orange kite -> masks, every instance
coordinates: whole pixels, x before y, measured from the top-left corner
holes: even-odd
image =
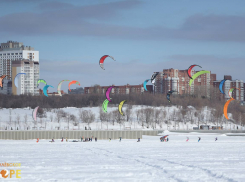
[[[6,76],[7,75],[2,75],[0,78],[0,87],[3,87],[2,82],[2,81]]]
[[[227,115],[227,111],[229,103],[233,100],[236,100],[232,98],[233,99],[230,99],[226,102],[224,106],[224,111],[223,109],[224,113],[224,115],[228,121],[229,119]]]

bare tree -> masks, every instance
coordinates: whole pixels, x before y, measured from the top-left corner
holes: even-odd
[[[78,120],[76,116],[72,114],[70,116],[70,120],[73,121],[73,125],[76,126],[78,126]]]
[[[144,111],[145,110],[142,109],[138,110],[138,112],[139,116],[138,114],[139,120],[141,120],[141,124],[142,128],[144,128],[144,124],[145,118]]]
[[[59,124],[62,116],[62,113],[58,110],[58,112],[56,112],[56,119]]]
[[[50,118],[51,122],[53,121],[53,115],[51,114],[49,118]]]
[[[161,110],[159,119],[160,119],[159,123],[160,121],[160,128],[164,127],[162,125],[166,119],[166,116],[167,114],[165,109],[164,109],[162,110]]]
[[[137,111],[136,109],[136,114],[137,120],[138,122],[139,118],[141,111],[139,108]]]
[[[11,127],[12,123],[12,109],[10,107],[9,112],[9,124]]]
[[[147,123],[147,128],[149,128],[149,125],[153,117],[154,110],[151,108],[147,108],[143,109],[143,116],[145,117],[143,117],[145,121],[146,125]]]
[[[109,112],[107,113],[106,114],[107,127],[107,131],[108,129],[108,124],[112,119],[113,115],[112,112]]]
[[[79,112],[81,120],[86,123],[88,124],[88,128],[89,126],[89,124],[93,122],[94,122],[95,118],[95,114],[92,113],[91,110],[81,110],[83,111],[80,110]]]
[[[120,123],[120,128],[121,130],[121,126],[123,123],[123,116],[117,111],[119,110],[114,110],[112,113],[112,119],[115,120],[119,125]]]
[[[68,114],[66,116],[66,120],[68,125],[68,129],[69,131],[70,118],[70,114]]]
[[[126,122],[127,120],[128,122],[131,118],[132,110],[131,112],[132,108],[132,105],[128,105],[125,111]]]
[[[154,125],[152,125],[153,129],[156,128],[156,124],[160,124],[159,121],[160,123],[160,118],[161,110],[159,109],[154,109],[154,116],[155,122],[154,120]]]
[[[19,113],[16,117],[16,119],[18,123],[19,126],[20,122],[20,116]]]
[[[28,115],[26,114],[24,115],[25,127],[27,128]]]
[[[106,114],[108,114],[103,111],[102,110],[100,107],[99,119],[100,117],[101,125],[101,130],[102,128],[102,122],[105,122],[106,120]]]

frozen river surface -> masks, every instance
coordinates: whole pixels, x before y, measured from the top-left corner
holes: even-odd
[[[98,142],[61,142],[57,140],[53,143],[43,140],[38,143],[33,140],[18,141],[10,140],[0,140],[0,163],[8,162],[9,163],[21,163],[21,179],[12,178],[11,181],[103,181],[164,181],[168,182],[175,181],[207,181],[211,182],[218,181],[236,181],[245,182],[245,137],[229,137],[220,135],[195,135],[197,134],[189,135],[185,134],[173,135],[169,134],[169,142],[160,142],[159,137],[144,136],[140,143],[135,140],[114,140],[110,141],[104,140],[98,140]],[[198,136],[202,138],[198,144],[197,140]],[[186,143],[187,135],[191,139]],[[1,169],[14,169],[16,168],[7,168],[1,167]],[[218,137],[218,141],[214,141],[214,137]]]

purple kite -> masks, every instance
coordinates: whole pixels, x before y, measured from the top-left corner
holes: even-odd
[[[111,102],[110,97],[110,93],[112,89],[114,86],[111,86],[110,88],[109,86],[106,92],[106,96],[107,100]]]

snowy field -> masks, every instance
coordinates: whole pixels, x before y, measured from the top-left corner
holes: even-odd
[[[224,135],[208,134],[175,134],[169,133],[169,142],[160,142],[159,136],[144,136],[140,143],[135,140],[113,140],[109,142],[108,140],[98,140],[98,142],[61,142],[57,140],[53,143],[43,140],[38,143],[34,140],[19,141],[9,140],[0,140],[1,145],[0,150],[0,163],[8,162],[9,163],[21,163],[21,179],[5,179],[3,180],[20,181],[97,181],[165,181],[169,182],[174,181],[207,181],[211,182],[218,181],[236,181],[245,182],[245,137],[239,136],[228,137]],[[189,142],[185,142],[187,135],[190,139]],[[202,138],[200,142],[197,142],[198,136]],[[218,141],[214,141],[214,137],[218,137]]]

